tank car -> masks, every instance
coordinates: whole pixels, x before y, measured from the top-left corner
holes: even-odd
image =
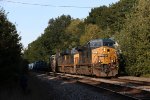
[[[37,71],[48,71],[49,68],[46,62],[44,61],[35,61],[33,64],[32,70]]]

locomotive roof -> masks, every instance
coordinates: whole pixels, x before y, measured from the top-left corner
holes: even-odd
[[[115,43],[116,42],[111,39],[93,39],[95,40],[91,40],[85,45],[76,47],[71,49],[72,50],[67,49],[61,52],[60,54],[63,55],[74,54],[78,52],[79,51],[81,51],[87,49],[87,47],[94,48],[101,47],[99,46],[104,46],[115,47],[113,46]]]
[[[86,44],[90,45],[91,49],[92,48],[103,46],[108,46],[112,47],[113,45],[114,43],[115,45],[115,41],[114,41],[110,39],[95,39],[90,41]],[[109,44],[108,45],[108,43],[109,43]]]
[[[70,50],[68,49],[64,50],[59,54],[64,55],[69,55],[70,54]]]
[[[110,42],[115,43],[112,39],[106,38],[102,39],[97,39],[91,40],[87,43],[91,42],[89,43],[96,42]]]

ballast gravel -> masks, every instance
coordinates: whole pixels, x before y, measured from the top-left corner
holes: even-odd
[[[42,87],[46,88],[47,91],[48,89],[49,100],[119,100],[121,99],[113,96],[115,95],[113,95],[108,92],[108,93],[105,91],[96,91],[96,90],[83,85],[77,83],[73,81],[65,81],[58,77],[49,76],[44,74],[37,74],[35,75],[41,83],[41,85],[45,85]]]

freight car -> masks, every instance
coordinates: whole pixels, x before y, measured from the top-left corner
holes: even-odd
[[[113,40],[109,39],[96,39],[88,42],[86,45],[77,47],[70,50],[68,49],[62,52],[60,52],[50,57],[51,61],[51,66],[53,70],[53,71],[57,72],[56,71],[60,72],[76,74],[85,75],[89,75],[101,77],[112,77],[117,75],[118,73],[118,55],[116,50],[114,46],[115,42]]]
[[[48,71],[49,69],[48,64],[44,61],[35,61],[34,63],[30,63],[28,66],[29,70],[36,71]]]

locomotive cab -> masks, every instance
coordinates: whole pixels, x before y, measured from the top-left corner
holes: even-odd
[[[115,42],[113,40],[109,39],[96,39],[98,40],[91,41],[92,48],[91,52],[92,50],[92,60],[93,70],[93,74],[96,74],[94,75],[103,77],[107,76],[115,76],[118,72],[118,59],[115,47],[114,48],[114,44]]]

